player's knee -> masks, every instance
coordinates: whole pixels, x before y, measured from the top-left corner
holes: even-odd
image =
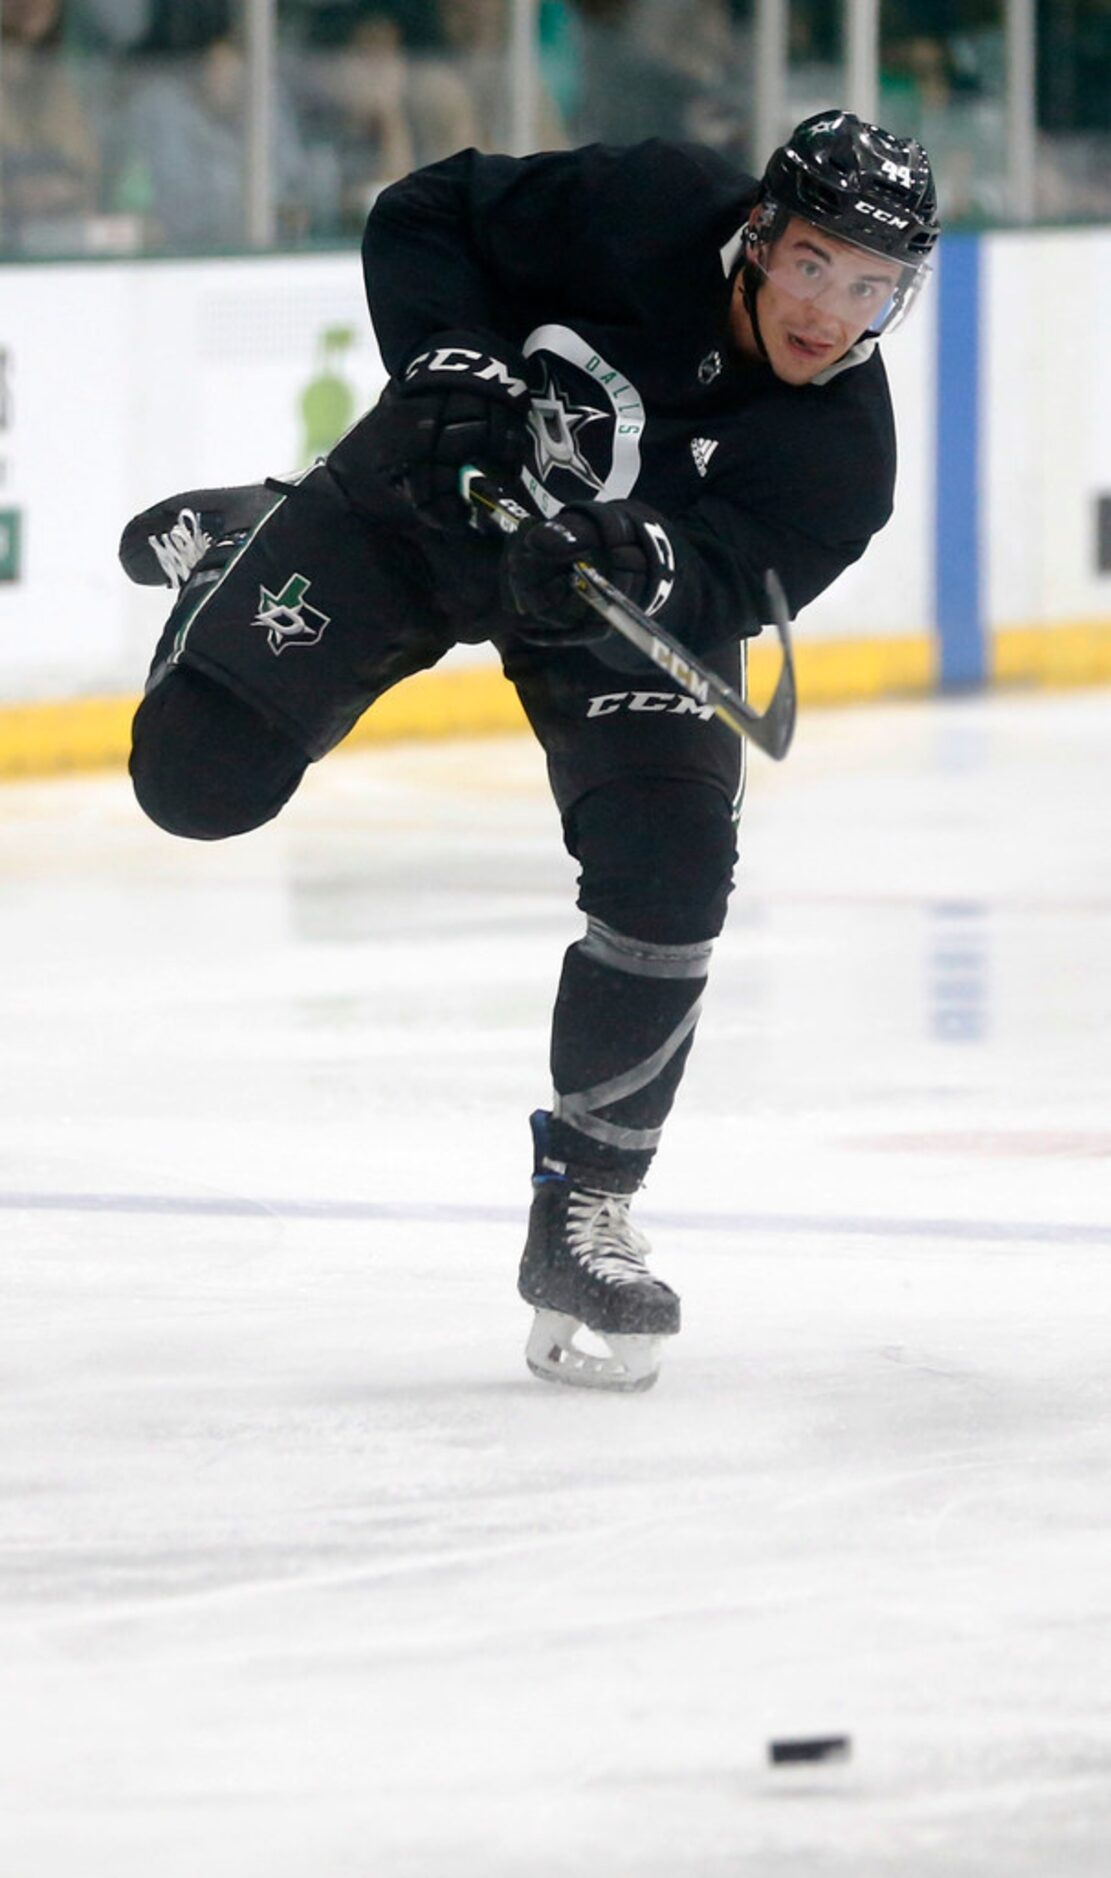
[[[591,792],[574,805],[567,818],[567,844],[582,864],[579,903],[583,910],[620,932],[655,943],[692,943],[715,938],[724,924],[736,857],[735,830],[731,806],[724,795],[712,785],[680,779],[633,777]]]
[[[307,765],[304,754],[294,743],[226,689],[187,667],[173,669],[144,699],[135,717],[130,770],[135,794],[146,815],[169,833],[196,840],[215,840],[250,831],[275,816],[295,790]]]

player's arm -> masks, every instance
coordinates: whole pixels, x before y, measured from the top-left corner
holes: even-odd
[[[755,635],[769,618],[765,575],[770,568],[779,574],[792,618],[862,554],[882,517],[855,533],[810,532],[774,513],[714,495],[673,519],[633,500],[570,505],[551,521],[537,525],[512,539],[504,559],[507,598],[531,623],[522,635],[546,642],[572,643],[602,636],[606,628],[569,580],[576,559],[588,561],[639,608],[678,634],[693,653],[703,653],[731,639]]]
[[[495,482],[513,486],[524,460],[529,399],[529,367],[515,340],[537,295],[554,311],[566,272],[566,229],[577,222],[582,236],[588,216],[589,176],[606,158],[568,152],[519,160],[467,151],[415,173],[383,192],[368,219],[363,251],[369,307],[390,380],[366,437],[366,465],[401,491],[430,525],[453,532],[466,529],[470,516],[459,494],[460,470],[474,466]]]
[[[577,557],[593,561],[606,578],[698,654],[733,638],[755,634],[769,617],[765,583],[768,569],[776,570],[793,617],[860,557],[892,512],[896,445],[886,382],[878,359],[859,369],[863,375],[807,396],[785,393],[774,403],[742,415],[723,435],[699,499],[665,516],[637,502],[574,505],[511,545],[508,585],[516,607],[557,632],[561,619],[567,627],[597,636],[598,623],[567,589],[566,569]]]
[[[792,618],[830,586],[846,568],[860,558],[872,537],[890,520],[894,496],[895,442],[886,384],[878,364],[870,379],[837,388],[826,401],[782,402],[771,427],[753,442],[725,440],[713,460],[714,468],[701,498],[675,520],[676,606],[690,616],[684,632],[696,652],[737,633],[752,633],[767,616],[764,586],[767,568],[777,570]]]
[[[677,575],[675,613],[682,612],[686,636],[694,651],[704,650],[731,637],[753,635],[768,618],[764,583],[767,570],[773,567],[781,579],[792,618],[828,588],[848,566],[860,558],[881,521],[852,533],[813,531],[781,517],[711,496],[686,513],[673,529]]]
[[[391,376],[399,376],[415,349],[442,331],[463,329],[509,336],[528,329],[520,324],[530,303],[540,301],[549,317],[574,295],[576,278],[589,283],[591,272],[591,232],[610,177],[620,162],[620,153],[595,146],[582,151],[547,153],[520,159],[468,150],[413,173],[381,192],[367,220],[362,253],[368,304],[382,356]]]

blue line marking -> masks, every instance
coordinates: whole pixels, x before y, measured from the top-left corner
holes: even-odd
[[[986,672],[980,515],[980,435],[981,421],[980,366],[981,239],[972,233],[947,236],[940,246],[936,368],[937,422],[935,473],[935,614],[940,643],[940,683],[943,690],[977,687],[984,682]]]

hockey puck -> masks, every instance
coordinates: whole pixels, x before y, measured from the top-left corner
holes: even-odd
[[[775,1740],[768,1743],[768,1759],[774,1766],[806,1762],[846,1761],[851,1755],[851,1737],[844,1735],[832,1736],[798,1738]]]

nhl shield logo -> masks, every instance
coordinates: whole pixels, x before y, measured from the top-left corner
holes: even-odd
[[[290,576],[279,593],[275,594],[261,586],[258,610],[253,624],[266,628],[268,645],[274,654],[279,655],[290,645],[310,646],[319,643],[331,618],[318,609],[305,603],[304,597],[310,585],[310,579],[296,572]]]

